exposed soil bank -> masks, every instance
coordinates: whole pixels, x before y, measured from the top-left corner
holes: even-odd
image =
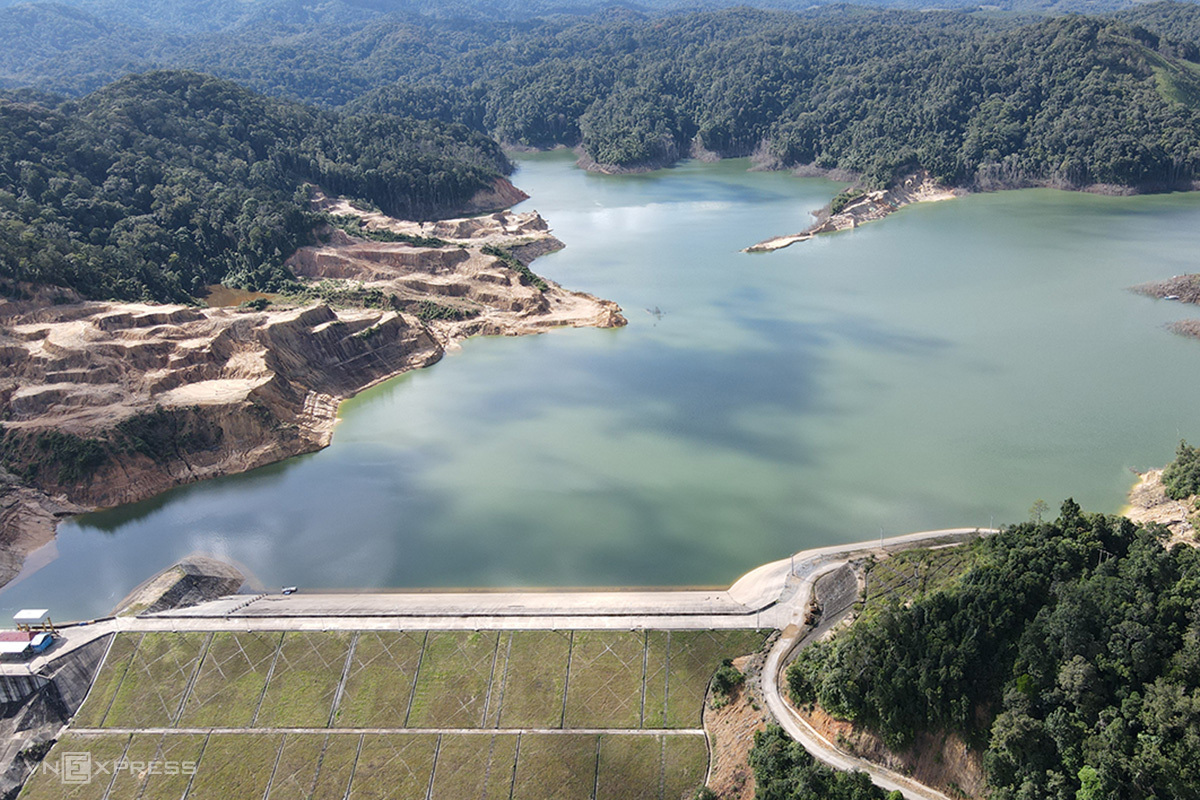
[[[522,262],[562,247],[536,212],[414,223],[361,212],[340,201],[331,201],[332,210],[360,217],[364,231],[385,230],[445,240],[432,246],[360,239],[330,230],[326,244],[300,249],[289,262],[297,275],[336,290],[379,298],[379,308],[277,303],[262,310],[96,302],[0,302],[0,414],[4,420],[0,490],[0,586],[15,577],[27,553],[52,540],[55,521],[64,514],[141,500],[177,485],[251,469],[329,445],[340,401],[405,371],[434,363],[461,340],[474,335],[520,335],[571,326],[616,327],[626,323],[616,304],[545,281],[541,290]],[[495,253],[512,252],[521,262]]]
[[[969,749],[962,737],[956,734],[920,732],[909,747],[901,751],[895,751],[888,748],[880,737],[851,723],[835,719],[819,706],[797,710],[801,716],[826,739],[852,754],[904,775],[953,797],[982,798],[986,796],[987,790],[981,755]]]
[[[1192,517],[1197,514],[1197,498],[1193,497],[1182,501],[1167,498],[1161,478],[1163,469],[1152,469],[1140,474],[1139,479],[1129,493],[1129,505],[1120,512],[1137,524],[1156,523],[1166,526],[1173,533],[1168,546],[1178,543],[1185,543],[1194,546],[1198,545]]]
[[[710,743],[710,763],[707,785],[722,800],[752,800],[755,796],[755,779],[749,763],[749,756],[757,732],[766,729],[769,718],[765,702],[761,696],[761,673],[765,658],[765,649],[757,653],[734,659],[732,664],[746,676],[743,684],[732,691],[726,704],[714,709],[710,694],[706,701],[703,716],[703,726]]]

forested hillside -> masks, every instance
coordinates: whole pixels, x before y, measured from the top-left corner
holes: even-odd
[[[229,82],[186,72],[159,72],[128,78],[82,99],[58,105],[0,98],[0,278],[10,293],[19,281],[70,287],[95,298],[184,300],[212,282],[257,289],[276,289],[291,278],[282,262],[299,246],[308,243],[318,218],[309,211],[308,185],[372,202],[395,217],[425,217],[457,209],[511,168],[494,141],[460,126],[401,119],[385,115],[348,116],[264,97]]]
[[[267,23],[341,23],[410,15],[425,15],[456,21],[484,17],[497,20],[528,20],[534,17],[571,15],[584,16],[615,8],[656,15],[684,12],[717,10],[733,7],[750,7],[772,10],[805,11],[819,6],[844,5],[846,0],[663,0],[177,0],[168,4],[151,0],[0,0],[0,9],[16,6],[59,6],[76,9],[101,20],[176,33],[224,31]],[[936,7],[945,9],[1002,11],[1034,14],[1101,13],[1140,7],[1138,0],[996,0],[985,5],[972,0],[943,0]],[[868,7],[920,10],[930,7],[921,0],[854,0],[853,4]]]
[[[1045,181],[1058,185],[1169,183],[1193,178],[1200,167],[1200,104],[1188,102],[1200,79],[1200,66],[1176,58],[1179,47],[1145,31],[1098,20],[1065,17],[1007,30],[957,14],[862,14],[839,21],[762,13],[732,12],[673,18],[651,24],[627,17],[524,34],[517,45],[497,46],[443,64],[439,72],[419,78],[417,86],[448,86],[460,96],[455,104],[501,140],[539,147],[581,142],[588,155],[599,163],[626,167],[665,164],[697,147],[725,156],[756,154],[782,167],[813,163],[863,173],[873,183],[887,183],[903,170],[922,166],[947,183],[992,187]],[[420,114],[419,94],[403,86],[381,90],[359,102],[367,108]],[[1161,83],[1164,77],[1179,91],[1169,94]]]
[[[801,705],[816,701],[832,713],[878,731],[894,745],[905,745],[919,730],[946,729],[962,731],[986,751],[985,765],[992,798],[1078,800],[1200,797],[1200,642],[1200,550],[1181,545],[1168,552],[1154,529],[1137,529],[1126,519],[1083,513],[1069,500],[1054,523],[1019,525],[974,544],[973,567],[955,585],[904,606],[895,603],[861,619],[830,643],[810,646],[788,673],[793,699]]]
[[[5,279],[71,286],[93,297],[182,299],[215,280],[255,288],[274,288],[289,278],[281,263],[309,235],[313,222],[297,193],[307,182],[371,201],[395,216],[422,217],[452,210],[510,166],[494,142],[533,147],[576,146],[604,168],[651,168],[691,154],[750,155],[771,166],[811,165],[860,173],[868,184],[882,185],[917,167],[950,184],[982,188],[1045,184],[1068,187],[1102,184],[1154,188],[1184,185],[1200,177],[1200,12],[1191,4],[1157,3],[1124,13],[1123,21],[1068,16],[1028,22],[948,12],[918,13],[842,8],[790,13],[744,9],[657,15],[622,10],[521,20],[509,6],[471,18],[416,3],[385,11],[371,2],[314,7],[288,2],[218,2],[207,30],[195,30],[196,4],[173,6],[157,29],[142,23],[143,4],[98,0],[73,6],[39,3],[0,8],[0,67],[11,85],[34,85],[0,99],[0,235]],[[67,104],[37,91],[82,92],[111,77],[160,63],[200,68],[268,93],[341,108],[353,116],[275,99],[193,73],[161,72],[129,78]],[[130,9],[128,23],[112,19],[123,6]]]
[[[0,70],[10,82],[78,93],[124,72],[164,64],[212,72],[271,94],[332,106],[459,122],[506,143],[534,147],[581,145],[590,160],[617,168],[653,168],[700,150],[724,156],[754,155],[775,166],[814,165],[862,173],[870,183],[884,184],[906,170],[922,166],[947,183],[988,188],[1037,184],[1076,187],[1097,183],[1154,188],[1188,183],[1200,173],[1200,70],[1195,5],[1161,3],[1126,12],[1125,21],[1072,17],[1030,20],[947,12],[886,12],[844,7],[789,13],[742,9],[659,15],[612,10],[588,17],[561,15],[519,20],[506,13],[470,17],[427,14],[421,5],[382,15],[361,4],[338,19],[262,19],[255,25],[185,36],[87,19],[79,9],[43,4],[6,9],[0,20]]]
[[[1200,50],[1200,4],[1160,0],[1156,2],[1140,4],[1131,9],[1114,14],[1114,18],[1126,23],[1143,27],[1163,37],[1196,49],[1182,53],[1192,61],[1196,61],[1196,50]]]

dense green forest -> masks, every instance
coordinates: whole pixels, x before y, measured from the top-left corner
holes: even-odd
[[[806,649],[788,673],[793,699],[801,705],[816,701],[832,713],[879,731],[892,745],[904,745],[922,729],[958,729],[985,751],[987,777],[995,800],[1200,798],[1200,793],[1200,609],[1200,551],[1181,545],[1169,551],[1161,544],[1163,529],[1141,529],[1122,518],[1084,513],[1069,499],[1055,522],[1020,524],[972,545],[971,568],[953,585],[907,604],[891,603],[864,617],[838,638]]]
[[[1193,46],[1200,46],[1200,6],[1193,3],[1173,2],[1166,0],[1156,2],[1139,4],[1130,9],[1114,14],[1114,18],[1126,23],[1143,27],[1171,40]],[[1194,54],[1189,53],[1188,57],[1195,62]]]
[[[0,71],[9,83],[77,93],[129,71],[168,64],[215,73],[273,95],[326,105],[463,124],[509,144],[539,147],[580,145],[596,163],[625,168],[657,167],[700,149],[724,156],[755,156],[772,166],[814,165],[862,173],[870,184],[885,184],[907,170],[922,166],[947,183],[988,188],[1043,183],[1068,187],[1099,183],[1153,187],[1188,183],[1200,173],[1200,6],[1161,2],[1121,12],[1119,19],[1073,17],[1029,18],[949,12],[920,13],[831,6],[795,13],[745,9],[665,14],[612,9],[590,16],[563,14],[519,18],[493,3],[492,12],[467,15],[414,2],[383,14],[362,3],[337,18],[260,16],[258,22],[185,35],[90,17],[82,8],[37,3],[0,10]],[[239,4],[238,8],[261,10],[271,4]]]
[[[264,97],[227,81],[185,72],[158,72],[128,78],[76,101],[60,102],[28,97],[0,98],[0,285],[12,293],[20,281],[70,287],[90,297],[168,301],[187,300],[211,282],[256,289],[278,289],[292,278],[282,262],[298,247],[309,242],[319,218],[309,210],[310,185],[371,202],[392,215],[418,218],[455,210],[511,167],[493,140],[458,125],[373,114],[351,116]]]
[[[922,166],[947,183],[988,187],[1044,182],[1067,186],[1101,183],[1140,185],[1191,180],[1200,168],[1200,92],[1200,65],[1179,59],[1194,49],[1122,23],[1082,18],[1059,18],[1019,27],[953,14],[862,13],[837,19],[738,11],[648,21],[624,17],[541,29],[441,64],[437,72],[369,93],[354,105],[397,113],[421,113],[421,89],[449,86],[459,122],[478,125],[503,141],[538,147],[579,143],[597,163],[629,167],[665,164],[697,147],[724,156],[752,155],[776,166],[814,165],[863,173],[870,183],[885,184],[906,170]]]

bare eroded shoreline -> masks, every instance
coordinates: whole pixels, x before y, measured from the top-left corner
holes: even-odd
[[[288,262],[297,276],[327,295],[352,297],[348,305],[329,300],[278,300],[268,307],[216,308],[83,301],[54,305],[44,299],[0,303],[0,349],[8,376],[0,382],[0,408],[5,416],[5,466],[0,468],[0,587],[19,573],[26,556],[53,540],[56,523],[70,514],[139,501],[178,485],[249,470],[329,445],[341,401],[406,371],[436,363],[447,349],[474,335],[529,335],[563,327],[618,327],[626,324],[616,304],[535,276],[524,264],[562,247],[538,213],[504,211],[477,217],[416,224],[359,211],[343,201],[332,201],[331,212],[358,217],[365,232],[384,231],[421,238],[418,243],[355,238],[337,229],[326,230],[324,243],[300,249]],[[80,469],[71,441],[98,442],[103,453]]]

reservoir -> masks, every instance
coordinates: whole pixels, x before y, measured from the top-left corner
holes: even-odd
[[[1128,286],[1200,269],[1200,193],[1119,198],[1041,190],[986,194],[906,208],[885,220],[769,254],[747,255],[739,249],[771,236],[799,231],[844,184],[748,170],[749,162],[691,163],[645,175],[601,176],[579,171],[565,152],[522,156],[514,182],[532,196],[518,210],[538,209],[568,248],[533,263],[534,272],[619,303],[630,322],[627,328],[562,330],[535,337],[473,339],[432,368],[403,375],[344,403],[331,448],[249,473],[183,487],[142,503],[87,515],[60,526],[55,558],[0,592],[0,614],[25,606],[49,606],[55,619],[101,615],[143,579],[196,550],[235,560],[271,589],[506,586],[727,585],[746,570],[799,549],[927,529],[1023,522],[1038,498],[1055,508],[1069,496],[1091,511],[1118,512],[1138,470],[1168,463],[1181,437],[1200,441],[1200,342],[1171,334],[1165,326],[1200,310],[1132,294]]]

